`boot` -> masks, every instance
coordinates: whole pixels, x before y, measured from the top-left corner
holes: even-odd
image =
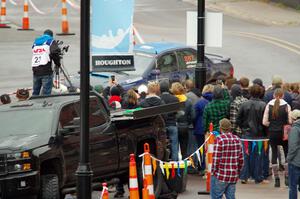
[[[274,187],[280,187],[280,179],[281,178],[277,177],[276,176],[275,181]]]
[[[289,181],[288,176],[285,176],[285,185],[288,186],[289,186]]]

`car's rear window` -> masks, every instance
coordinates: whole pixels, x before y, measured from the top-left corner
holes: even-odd
[[[41,134],[50,133],[52,129],[53,115],[53,110],[51,109],[35,109],[33,110],[23,109],[21,110],[17,110],[0,112],[0,136],[30,134],[34,133],[35,134]]]

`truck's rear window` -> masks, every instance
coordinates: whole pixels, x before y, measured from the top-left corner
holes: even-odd
[[[26,109],[28,110],[17,110],[4,112],[0,112],[0,135],[1,137],[9,135],[13,135],[30,134],[34,133],[35,134],[41,134],[48,133],[50,134],[52,128],[53,116],[53,111],[50,109],[40,109],[30,110]]]

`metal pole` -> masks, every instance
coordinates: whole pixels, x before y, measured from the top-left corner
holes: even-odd
[[[80,106],[81,110],[80,131],[80,161],[76,173],[78,182],[77,183],[77,199],[91,199],[91,182],[92,172],[90,167],[89,158],[89,88],[90,56],[90,0],[81,0],[81,7],[80,30],[80,75]]]
[[[206,83],[206,66],[204,61],[205,59],[205,35],[204,37],[205,29],[205,0],[198,0],[198,28],[197,33],[198,31],[197,38],[197,64],[195,70],[195,82],[196,88],[200,89],[201,92],[202,90],[202,89]]]

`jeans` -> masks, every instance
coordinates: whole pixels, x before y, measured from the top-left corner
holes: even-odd
[[[41,95],[50,95],[52,90],[53,82],[53,74],[50,75],[36,76],[35,74],[33,77],[33,91],[32,95],[40,95],[40,91],[42,87],[43,87]]]
[[[211,176],[211,186],[210,191],[211,199],[221,199],[223,198],[223,194],[225,194],[226,198],[227,199],[235,199],[236,185],[236,183],[227,183],[219,181],[215,176]]]
[[[167,133],[171,143],[171,159],[174,161],[178,161],[179,144],[178,143],[178,130],[177,126],[167,126]]]
[[[254,143],[249,141],[248,143],[248,147],[249,155],[247,154],[245,149],[243,150],[244,152],[244,165],[241,172],[240,177],[241,180],[247,180],[251,177],[256,181],[254,182],[258,183],[265,179],[263,175],[264,151],[262,151],[260,155],[258,152],[258,145],[256,145],[252,153],[252,144]]]
[[[300,167],[295,166],[291,164],[288,164],[289,180],[289,199],[297,199],[297,191],[298,193],[297,186],[299,181],[300,175]]]

